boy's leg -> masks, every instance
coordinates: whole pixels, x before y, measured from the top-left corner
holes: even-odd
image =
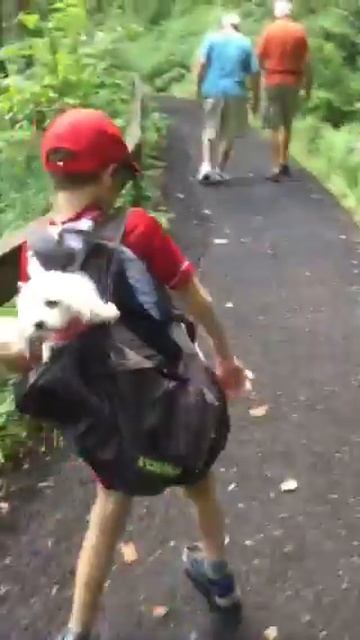
[[[236,609],[237,613],[241,613],[241,605],[240,598],[233,575],[229,569],[225,556],[225,526],[223,512],[216,494],[216,483],[213,475],[209,473],[209,475],[196,485],[185,489],[186,494],[194,504],[197,512],[198,522],[202,538],[202,546],[194,545],[186,549],[184,555],[187,575],[198,589],[208,600],[210,604],[222,609]]]
[[[195,485],[185,488],[185,494],[193,503],[195,507],[198,520],[198,524],[202,537],[202,542],[205,554],[209,561],[221,561],[225,559],[225,525],[223,512],[218,500],[216,493],[216,483],[213,474],[209,473],[207,477]]]
[[[90,632],[97,614],[99,603],[107,576],[110,570],[116,544],[125,527],[131,504],[131,499],[127,496],[117,492],[109,491],[98,485],[96,501],[91,511],[88,529],[84,539],[77,566],[72,611],[69,624],[69,628],[74,634]]]

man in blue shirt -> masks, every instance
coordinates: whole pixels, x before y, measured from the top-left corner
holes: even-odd
[[[197,86],[198,96],[204,100],[204,120],[202,162],[198,175],[199,181],[211,183],[220,182],[227,178],[225,168],[231,154],[235,138],[244,134],[247,128],[248,120],[248,78],[251,78],[252,98],[252,109],[254,113],[258,110],[260,79],[258,62],[250,40],[240,32],[240,17],[234,13],[222,17],[220,30],[205,37],[201,47],[197,71]]]

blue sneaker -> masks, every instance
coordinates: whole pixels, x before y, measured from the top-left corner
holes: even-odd
[[[235,582],[234,576],[228,569],[226,563],[224,563],[223,571],[220,571],[219,577],[210,577],[206,568],[206,562],[203,550],[200,545],[195,544],[185,548],[183,555],[183,559],[185,566],[185,573],[194,586],[206,599],[211,609],[220,612],[236,612],[240,620],[242,608],[240,594]]]

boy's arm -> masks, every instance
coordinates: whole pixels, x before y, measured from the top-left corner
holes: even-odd
[[[123,241],[137,256],[145,262],[150,272],[157,281],[171,290],[187,313],[203,328],[211,340],[217,361],[217,371],[220,381],[226,391],[235,392],[241,391],[245,385],[243,366],[232,356],[230,347],[220,321],[215,312],[210,295],[200,283],[195,274],[195,268],[186,257],[178,246],[155,219],[142,209],[132,210],[127,220]]]
[[[216,369],[219,380],[225,390],[229,393],[238,393],[244,391],[246,387],[246,375],[243,365],[232,354],[230,346],[221,322],[216,314],[210,294],[203,286],[195,275],[189,282],[180,288],[176,289],[175,293],[179,298],[189,315],[200,325],[201,325],[210,339],[213,347],[216,359]]]
[[[223,328],[215,312],[212,299],[208,291],[205,289],[195,275],[186,285],[175,291],[175,295],[178,296],[187,313],[199,324],[203,327],[212,343],[214,351],[218,359],[224,361],[231,360],[232,357],[230,348]]]
[[[5,348],[2,344],[0,347],[0,367],[10,374],[14,373],[19,374],[26,372],[29,368],[29,364],[26,355],[19,346],[15,345],[9,346],[8,344]]]

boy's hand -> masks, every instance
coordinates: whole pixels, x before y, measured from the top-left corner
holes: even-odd
[[[216,374],[220,384],[226,394],[230,397],[237,397],[251,390],[251,382],[243,365],[236,357],[226,360],[218,359],[216,366]]]

